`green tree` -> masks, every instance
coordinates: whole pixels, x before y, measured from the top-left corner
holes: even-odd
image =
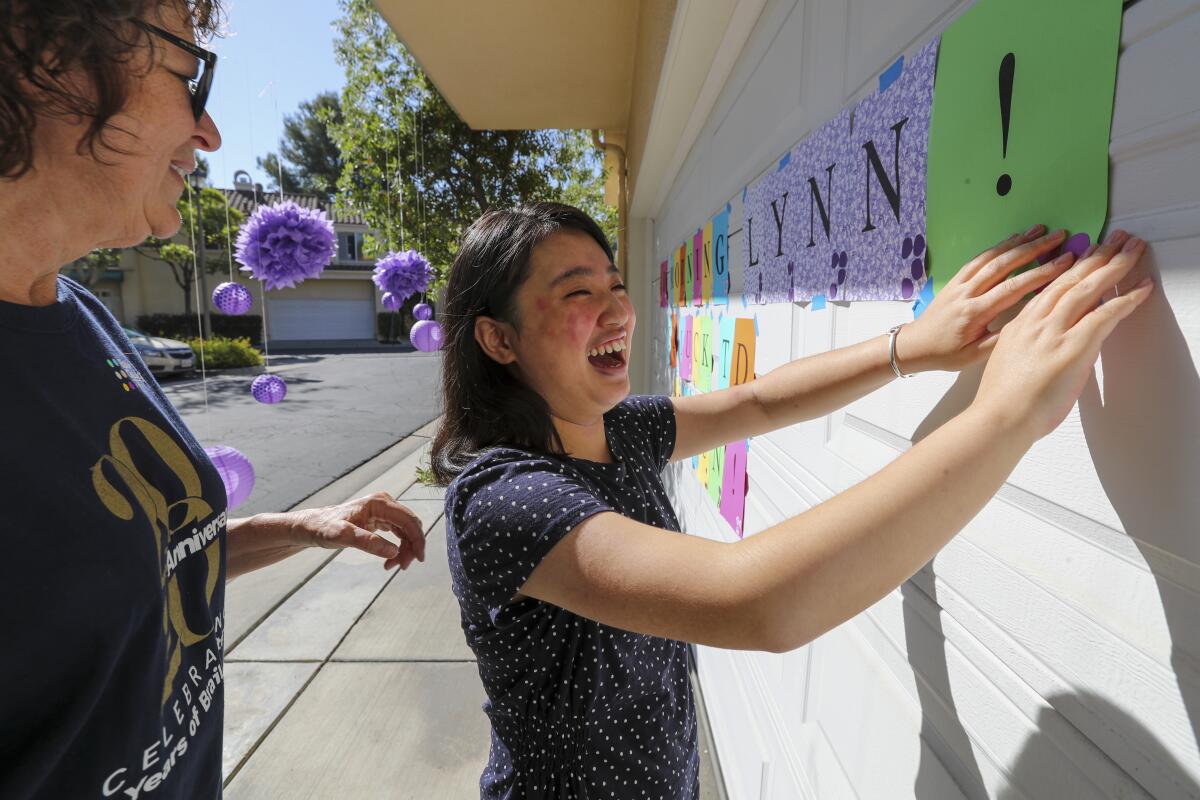
[[[298,112],[285,118],[280,152],[283,158],[282,175],[285,192],[317,195],[329,203],[333,200],[342,170],[341,152],[330,134],[330,127],[341,124],[341,109],[337,93],[325,92],[301,104]],[[278,192],[281,173],[279,155],[273,152],[257,159],[258,167],[269,176],[269,190]]]
[[[196,279],[196,259],[192,241],[197,232],[196,223],[202,220],[205,243],[203,264],[209,274],[228,271],[232,245],[236,242],[244,216],[239,210],[227,206],[225,195],[216,189],[205,188],[196,193],[188,190],[176,203],[183,223],[176,237],[167,240],[151,237],[133,249],[141,254],[164,263],[171,268],[175,281],[183,292],[185,312],[190,313],[192,309],[193,284]],[[199,205],[199,216],[195,214],[195,205]]]
[[[85,256],[75,260],[63,269],[69,270],[78,281],[88,288],[94,287],[108,270],[118,269],[122,250],[113,248],[101,248],[91,252]]]
[[[538,200],[561,200],[581,207],[597,218],[613,243],[616,238],[616,210],[603,204],[604,175],[601,156],[595,151],[586,132],[550,130],[526,131],[473,130],[465,124],[433,85],[368,0],[339,0],[342,12],[337,24],[336,57],[347,73],[341,97],[342,119],[328,127],[342,154],[343,170],[338,186],[338,205],[361,213],[380,236],[372,244],[372,255],[402,247],[419,249],[439,271],[434,289],[442,284],[462,230],[485,211]]]

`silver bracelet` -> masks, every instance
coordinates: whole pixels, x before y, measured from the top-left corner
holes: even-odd
[[[913,374],[906,374],[901,371],[896,360],[896,341],[898,333],[905,324],[900,324],[893,327],[888,331],[889,339],[888,348],[890,365],[896,376],[900,378],[908,378],[913,377]]]

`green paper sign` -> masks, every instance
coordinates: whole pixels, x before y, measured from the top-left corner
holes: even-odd
[[[1097,240],[1107,215],[1108,153],[1122,8],[1121,0],[980,0],[942,34],[935,86],[929,142],[927,194],[927,238],[935,290],[940,290],[965,263],[1000,240],[1039,223]]]

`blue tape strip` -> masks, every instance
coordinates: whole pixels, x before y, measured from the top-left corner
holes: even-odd
[[[902,54],[899,59],[882,73],[879,79],[879,89],[880,93],[884,92],[893,83],[900,77],[903,69],[904,56]]]
[[[913,311],[914,319],[918,318],[928,307],[933,300],[934,295],[932,279],[928,279],[918,295],[918,299],[913,304]]]
[[[759,336],[761,332],[760,329],[759,320],[757,314],[753,316],[754,322],[755,332],[756,336]]]
[[[727,202],[725,209],[726,214],[727,213],[731,213],[732,209],[732,207],[731,203]]]
[[[780,160],[778,166],[777,171],[783,170],[791,160],[791,153],[789,150]]]
[[[822,310],[826,308],[826,298],[823,294],[813,295],[810,308],[813,311]]]

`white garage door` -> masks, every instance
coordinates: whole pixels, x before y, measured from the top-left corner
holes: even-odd
[[[1106,341],[1095,379],[1064,423],[1031,450],[987,507],[912,580],[851,620],[792,653],[764,654],[698,647],[697,667],[730,800],[884,800],[1200,798],[1200,378],[1200,0],[1143,0],[1125,11],[1112,122],[1110,224],[1149,239],[1155,294]],[[755,317],[759,374],[795,359],[873,338],[913,315],[907,304],[869,302],[740,306],[742,187],[775,168],[780,156],[842,108],[874,90],[878,73],[904,52],[909,56],[969,5],[965,0],[764,0],[762,12],[660,208],[649,207],[655,246],[641,258],[640,298],[658,299],[656,264],[730,203],[731,305],[727,313]],[[894,383],[830,415],[752,439],[747,463],[746,536],[768,528],[872,475],[968,402],[975,392],[970,376],[930,373]],[[669,484],[683,531],[735,542],[690,465],[676,464]],[[639,322],[656,335],[642,338],[657,393],[673,391],[665,308],[639,310]],[[654,198],[660,187],[638,185],[637,195]],[[755,2],[717,4],[740,11]]]
[[[276,341],[295,340],[342,340],[375,338],[374,304],[372,298],[362,299],[320,299],[282,298],[268,300],[268,323],[271,339]]]

